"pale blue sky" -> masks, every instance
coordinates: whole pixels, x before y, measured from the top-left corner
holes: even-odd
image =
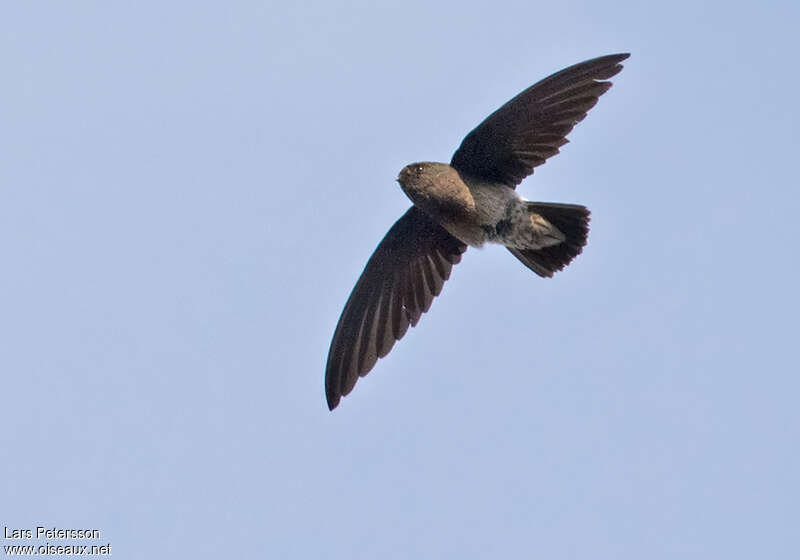
[[[800,147],[798,2],[700,2],[406,2],[383,5],[372,2],[9,2],[0,19],[0,366],[2,370],[0,522],[7,527],[98,527],[117,558],[503,558],[682,559],[799,557],[800,383],[796,361],[800,286],[797,156]],[[547,74],[590,57],[622,51],[633,53],[611,90],[570,137],[571,143],[519,187],[525,198],[586,204],[594,214],[585,254],[552,280],[539,279],[499,247],[468,251],[428,314],[331,414],[324,403],[323,374],[330,338],[345,300],[371,252],[409,203],[394,179],[413,160],[447,161],[466,133],[499,105]]]

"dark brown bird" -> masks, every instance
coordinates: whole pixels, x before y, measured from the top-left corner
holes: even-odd
[[[468,134],[448,164],[426,162],[407,165],[399,174],[398,181],[414,205],[393,225],[370,258],[342,312],[329,351],[325,380],[327,403],[331,411],[352,390],[359,376],[364,376],[426,312],[468,245],[480,248],[486,242],[502,244],[525,265],[541,277],[550,277],[570,263],[582,250],[588,235],[589,211],[584,206],[526,201],[514,191],[517,185],[569,141],[565,137],[612,85],[606,80],[619,73],[628,54],[615,54],[589,60],[564,69],[534,84],[501,107]]]

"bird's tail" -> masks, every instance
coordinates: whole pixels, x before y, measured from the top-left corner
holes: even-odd
[[[524,264],[538,275],[544,277],[552,277],[555,272],[561,270],[567,265],[579,254],[586,243],[589,229],[589,211],[586,207],[579,205],[536,202],[526,202],[528,213],[540,215],[564,234],[565,240],[555,245],[538,249],[521,249],[508,247],[508,250]]]

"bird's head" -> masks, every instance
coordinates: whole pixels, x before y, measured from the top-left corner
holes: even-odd
[[[409,194],[409,191],[419,190],[425,171],[426,163],[414,163],[404,167],[400,172],[397,180],[400,184],[406,194]]]
[[[456,170],[447,164],[431,162],[421,162],[408,165],[402,169],[398,177],[398,181],[405,193],[414,204],[435,220],[439,220],[458,215],[464,211],[469,202],[464,196],[468,191]]]
[[[442,173],[446,173],[450,168],[445,164],[430,162],[420,162],[408,165],[402,169],[398,177],[398,181],[406,194],[415,204],[424,206],[427,201],[437,194],[437,179]]]

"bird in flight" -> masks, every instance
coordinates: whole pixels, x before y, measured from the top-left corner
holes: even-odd
[[[589,210],[581,205],[526,201],[514,191],[517,185],[569,141],[565,137],[613,84],[607,80],[621,71],[627,52],[590,59],[559,71],[526,89],[489,116],[465,137],[449,164],[428,162],[410,164],[401,170],[397,181],[414,205],[393,225],[371,256],[346,303],[335,330],[328,355],[325,383],[328,408],[333,411],[342,397],[350,393],[359,377],[367,374],[393,347],[429,308],[468,246],[480,247],[486,243],[502,244],[521,262],[541,277],[549,277],[566,266],[581,252],[588,236]]]

